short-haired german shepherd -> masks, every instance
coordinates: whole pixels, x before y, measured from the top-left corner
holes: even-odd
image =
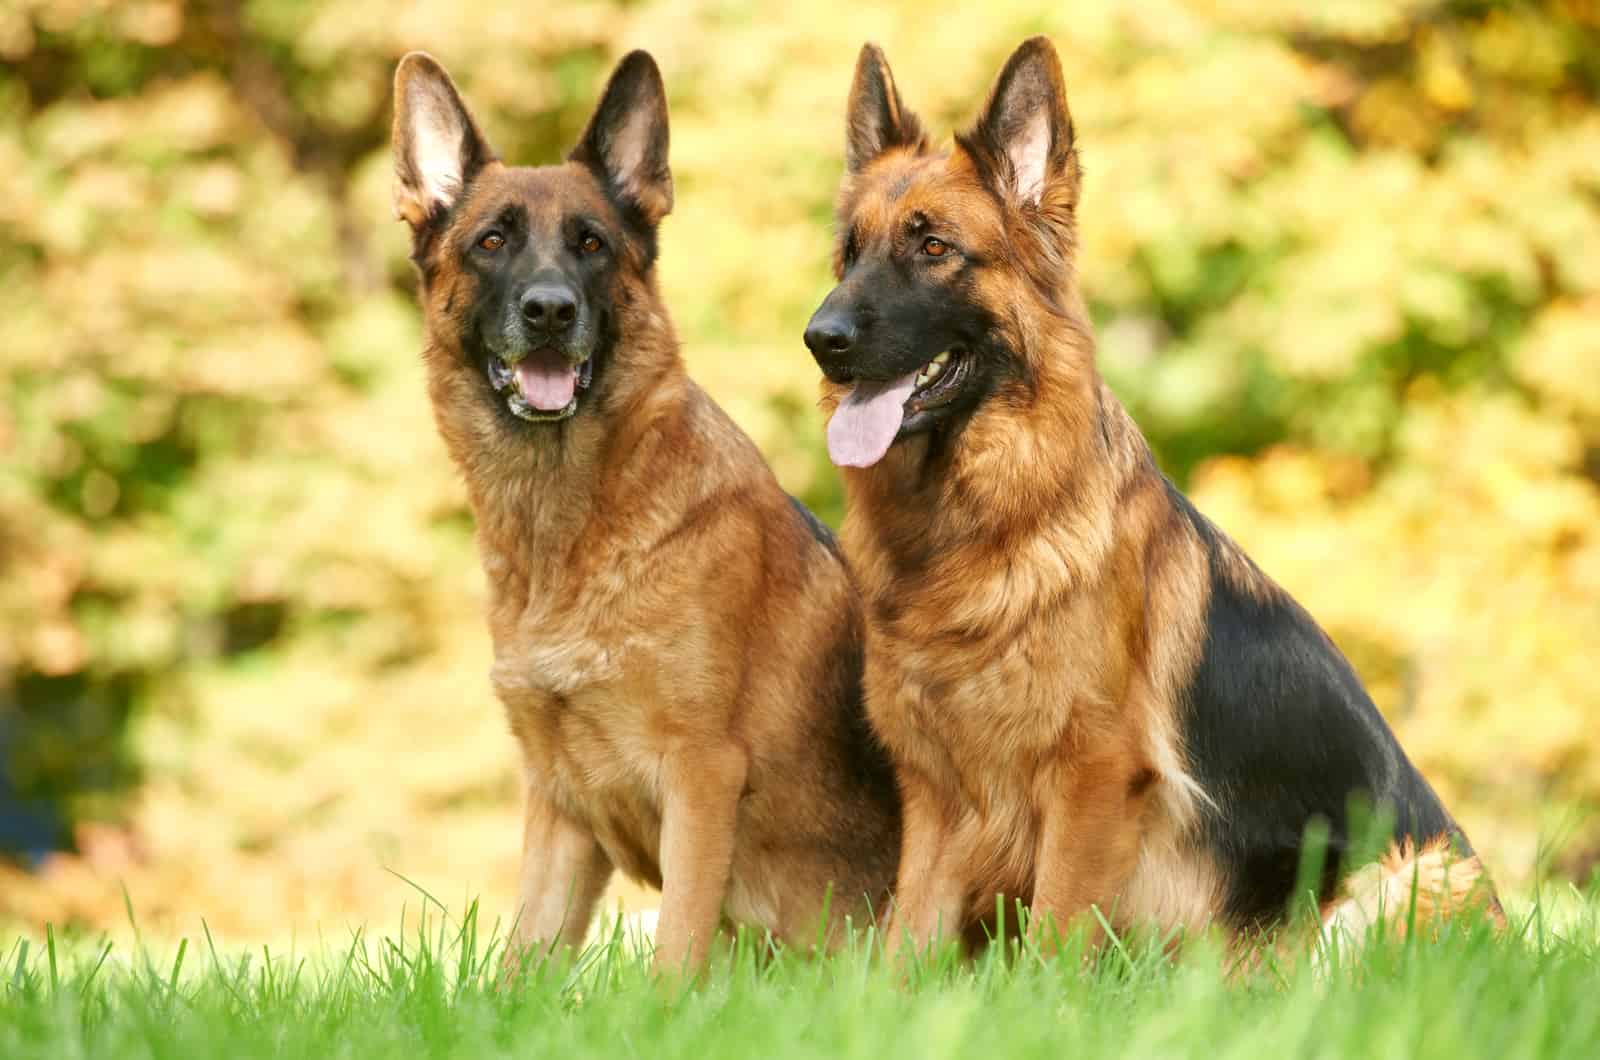
[[[495,656],[490,678],[523,754],[527,798],[517,947],[578,943],[613,869],[663,889],[655,946],[658,968],[701,965],[723,916],[802,945],[885,906],[898,856],[898,803],[891,767],[866,723],[861,702],[861,603],[827,530],[782,491],[754,445],[686,375],[655,275],[658,225],[673,203],[665,90],[654,60],[634,51],[616,69],[586,130],[564,164],[533,168],[502,165],[442,67],[421,52],[403,58],[395,75],[395,209],[410,226],[425,318],[424,361],[437,425],[467,484],[491,598],[488,616]]]
[[[842,540],[868,606],[867,713],[895,759],[906,823],[890,939],[925,945],[941,930],[968,935],[1001,895],[1031,904],[1034,924],[1062,923],[1095,905],[1117,925],[1256,927],[1277,921],[1291,900],[1308,823],[1321,817],[1331,833],[1322,900],[1339,894],[1333,867],[1352,839],[1348,800],[1361,795],[1395,815],[1395,836],[1418,847],[1332,917],[1348,925],[1365,917],[1384,884],[1422,873],[1422,903],[1462,901],[1481,871],[1461,832],[1403,752],[1344,658],[1311,618],[1163,477],[1138,429],[1096,373],[1090,320],[1074,269],[1080,171],[1058,58],[1047,39],[1026,41],[1007,61],[976,124],[947,151],[933,151],[876,46],[863,47],[848,102],[846,173],[837,203],[836,287],[811,319],[804,338],[824,374],[829,452],[844,471],[849,505]]]

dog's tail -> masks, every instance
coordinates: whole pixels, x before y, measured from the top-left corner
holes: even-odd
[[[1488,919],[1497,929],[1504,929],[1506,918],[1487,875],[1476,855],[1461,856],[1449,837],[1440,836],[1419,847],[1409,838],[1393,844],[1382,859],[1349,875],[1338,896],[1324,907],[1321,922],[1321,951],[1336,947],[1347,953],[1360,948],[1375,931],[1400,939],[1414,932],[1435,936],[1444,922],[1472,918]]]

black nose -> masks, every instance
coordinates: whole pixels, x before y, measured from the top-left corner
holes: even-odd
[[[857,329],[853,320],[845,314],[825,308],[813,316],[804,333],[804,342],[819,362],[825,366],[838,363],[852,351],[857,339]]]
[[[539,284],[529,288],[521,295],[520,306],[523,317],[532,326],[552,335],[569,329],[575,320],[577,307],[575,294],[569,287],[553,284]]]

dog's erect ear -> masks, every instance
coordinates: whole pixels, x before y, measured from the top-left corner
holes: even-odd
[[[958,138],[960,145],[973,158],[987,182],[1012,202],[1037,206],[1052,185],[1064,179],[1076,182],[1077,164],[1074,152],[1074,135],[1059,58],[1051,42],[1043,36],[1029,39],[1013,53],[997,79],[986,106],[973,129]]]
[[[897,147],[910,147],[919,152],[927,146],[920,120],[902,103],[884,52],[870,41],[862,46],[852,83],[847,110],[846,163],[847,173],[856,174],[886,150]]]
[[[411,52],[396,67],[392,142],[395,171],[394,200],[396,214],[417,232],[449,211],[484,166],[498,157],[477,126],[444,68],[425,52]]]
[[[669,124],[664,84],[656,62],[648,53],[637,49],[622,59],[614,71],[587,128],[568,158],[591,168],[622,206],[653,228],[673,207],[673,186],[669,163]]]

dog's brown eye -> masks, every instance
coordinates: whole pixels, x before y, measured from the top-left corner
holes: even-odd
[[[950,250],[949,245],[935,237],[928,237],[923,241],[922,251],[930,257],[942,257]]]
[[[580,243],[580,250],[585,254],[592,254],[596,253],[602,249],[603,245],[602,241],[594,234],[585,235]]]
[[[504,238],[499,232],[489,232],[480,238],[477,245],[483,250],[492,252],[500,249],[506,243]]]

